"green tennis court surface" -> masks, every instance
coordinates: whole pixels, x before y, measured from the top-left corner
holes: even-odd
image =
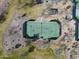
[[[35,36],[33,35],[38,35],[38,38],[43,38],[44,39],[51,38],[55,38],[59,37],[60,33],[60,26],[57,22],[53,21],[55,22],[42,22],[32,21],[28,21],[27,24],[27,31],[26,31],[28,36],[31,37]]]

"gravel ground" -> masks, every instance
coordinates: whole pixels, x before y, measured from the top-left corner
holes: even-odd
[[[1,0],[0,3],[0,15],[5,11],[6,11],[9,5],[9,1],[11,0]]]
[[[17,44],[21,44],[20,48],[21,47],[24,47],[26,45],[25,40],[27,39],[23,38],[23,31],[22,33],[23,27],[22,29],[23,25],[24,21],[25,22],[27,18],[25,17],[21,17],[23,16],[17,13],[16,15],[15,13],[15,15],[12,22],[9,27],[4,36],[4,46],[6,50],[11,50],[15,49]]]

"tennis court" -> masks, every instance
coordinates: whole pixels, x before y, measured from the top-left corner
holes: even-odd
[[[26,31],[28,36],[31,37],[35,36],[33,35],[38,35],[38,38],[43,38],[44,39],[51,38],[55,38],[59,37],[60,33],[60,24],[59,26],[58,22],[53,21],[55,22],[51,21],[53,22],[43,22],[33,21],[29,21],[28,20],[27,24],[26,28],[27,26],[27,31]]]

